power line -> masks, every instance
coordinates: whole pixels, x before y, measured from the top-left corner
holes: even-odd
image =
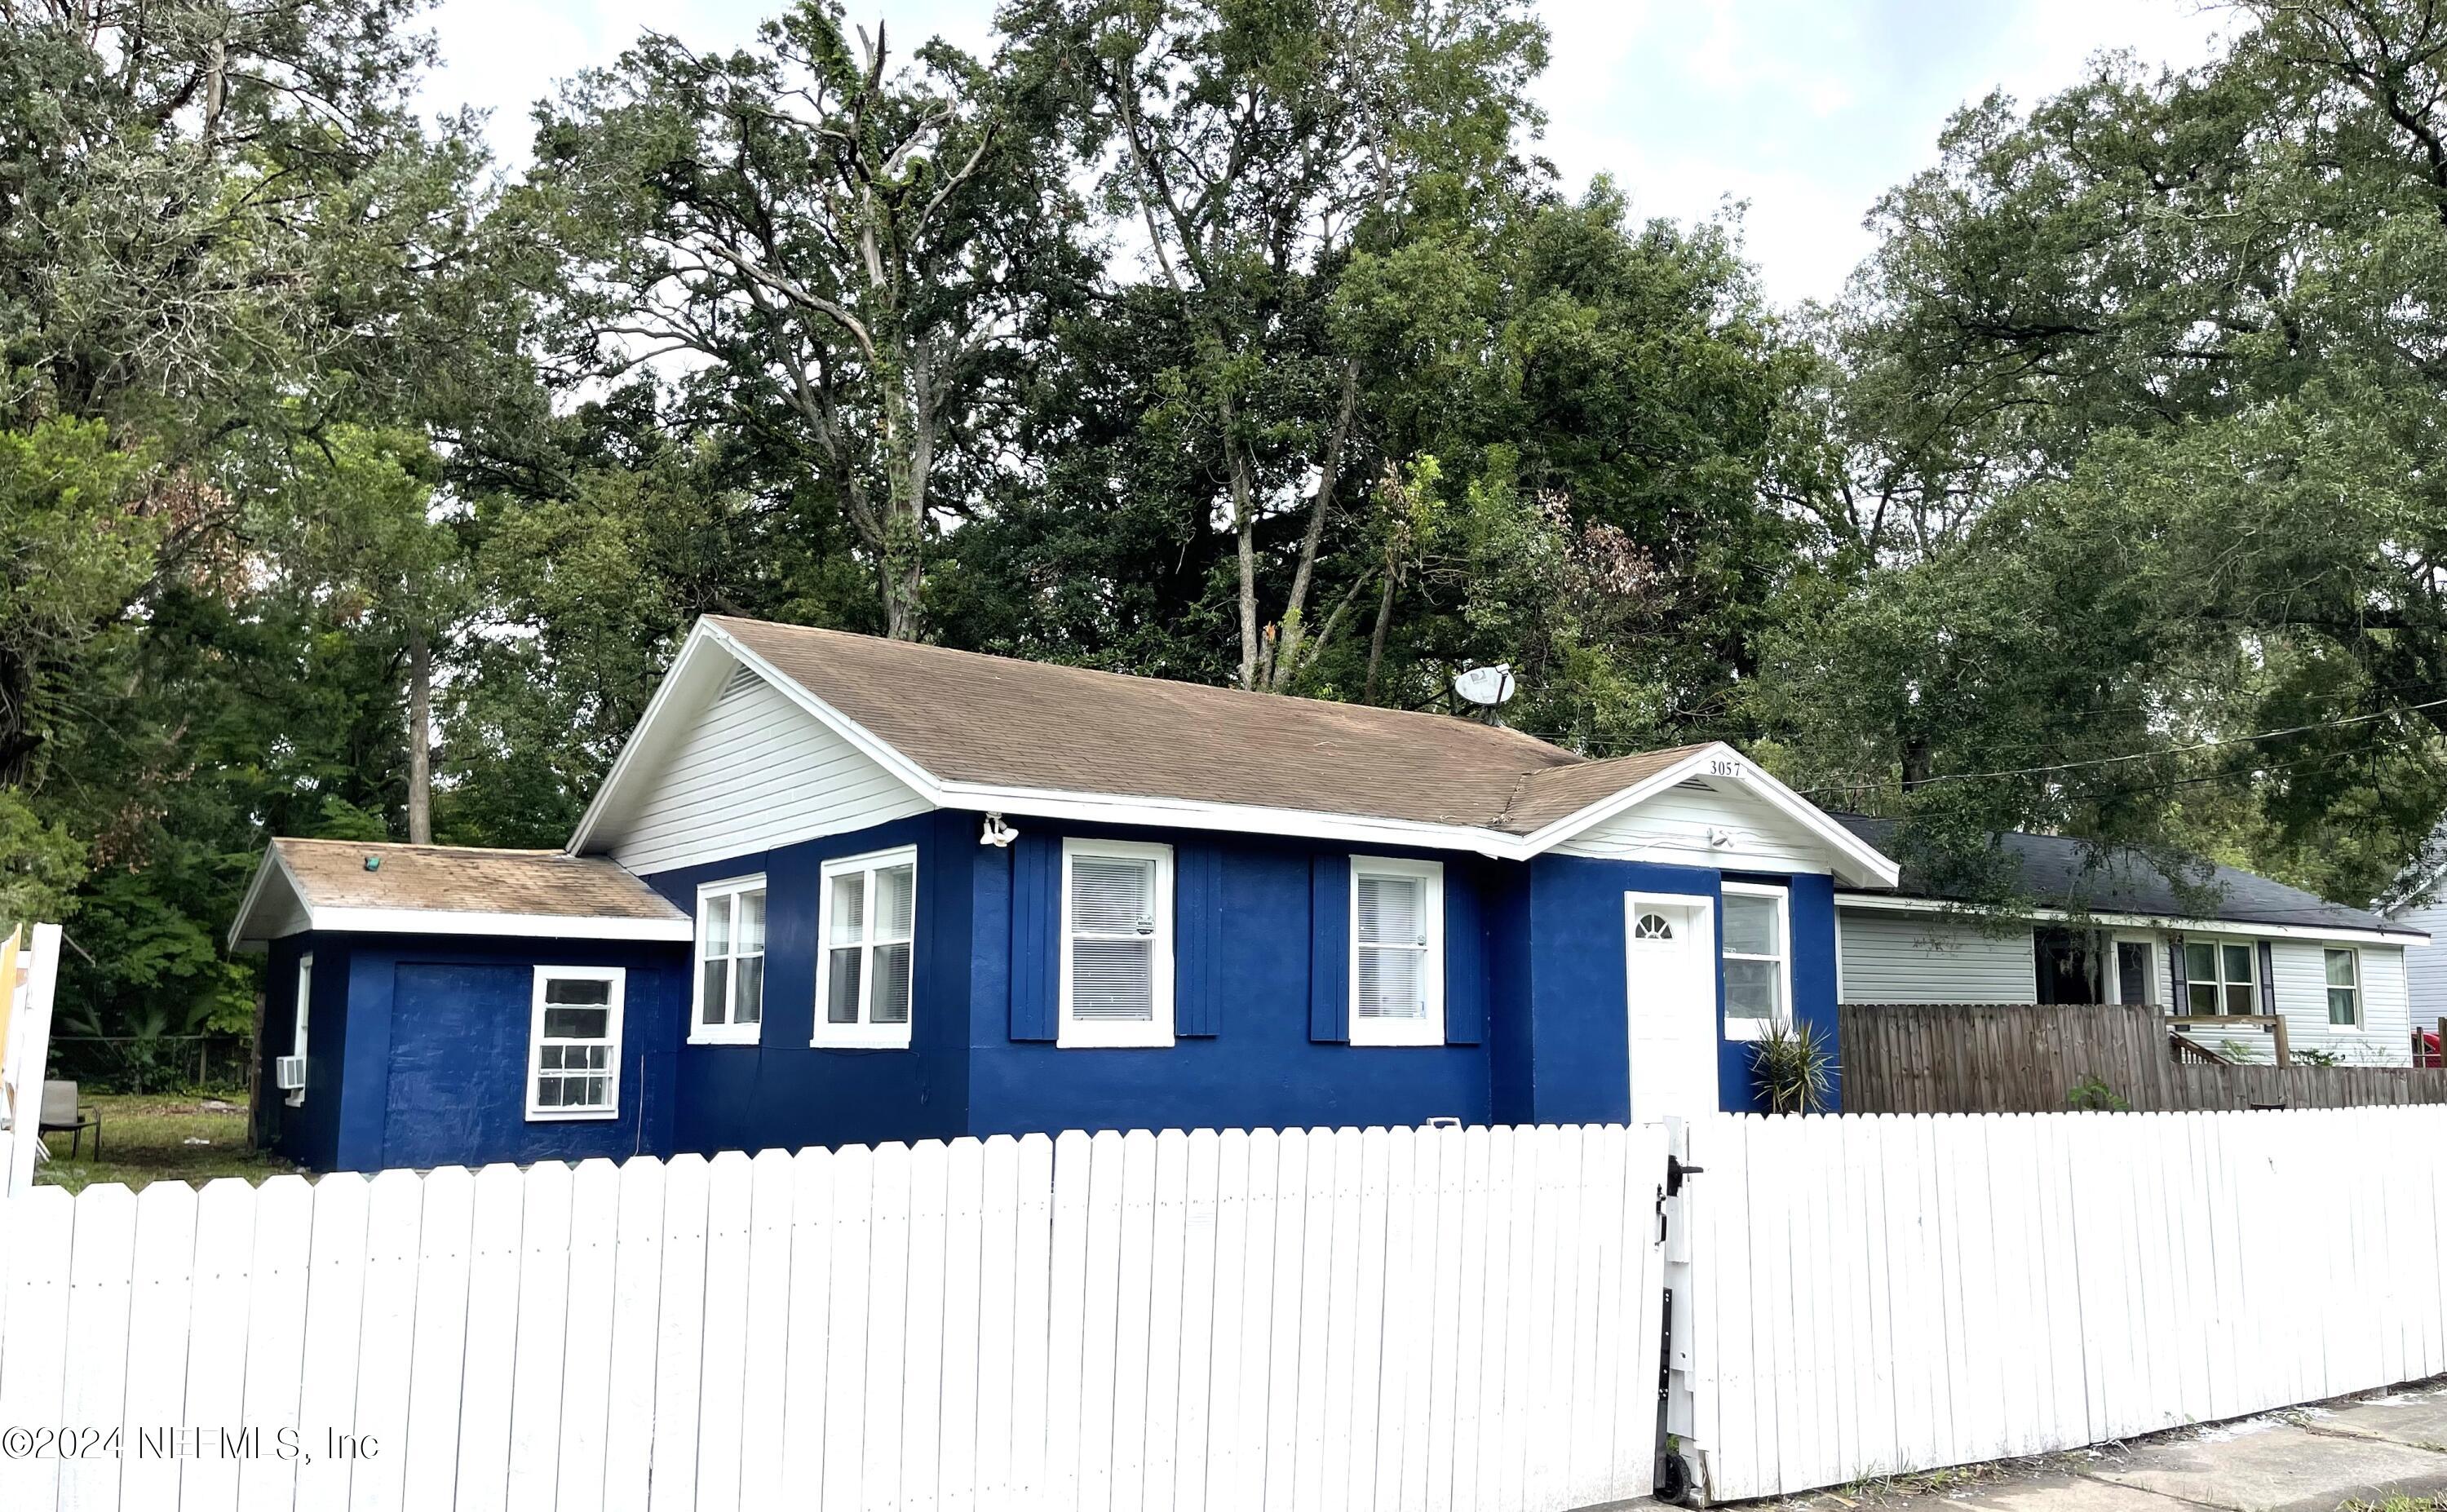
[[[2058,763],[1987,771],[1942,774],[1914,783],[1915,790],[1946,783],[2043,775],[2146,761],[2347,727],[2447,706],[2447,697],[2403,707],[2240,736],[2215,737],[2188,745]],[[1861,790],[1866,782],[1827,784],[1800,790],[1803,796]]]

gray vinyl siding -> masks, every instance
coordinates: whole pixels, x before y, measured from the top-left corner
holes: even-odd
[[[2396,922],[2431,935],[2433,944],[2408,948],[2404,959],[2411,1020],[2435,1029],[2438,1019],[2447,1015],[2447,903],[2437,903],[2398,916]]]
[[[2027,1004],[2036,1002],[2037,991],[2033,938],[2029,926],[2016,926],[2002,934],[1988,932],[1968,921],[1941,915],[1894,913],[1838,908],[1841,1001],[1851,1003],[1963,1003]]]
[[[825,835],[843,833],[926,811],[931,806],[892,774],[751,671],[738,674],[677,744],[611,852],[616,860],[633,871],[646,873],[745,855]]]

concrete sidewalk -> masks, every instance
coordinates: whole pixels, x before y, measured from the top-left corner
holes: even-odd
[[[2436,1381],[2365,1398],[2350,1399],[2062,1455],[2037,1464],[1991,1467],[1930,1478],[1930,1487],[1846,1488],[1790,1500],[1780,1505],[1793,1509],[1879,1508],[1881,1512],[2333,1512],[2350,1503],[2379,1503],[2393,1496],[2424,1499],[2447,1492],[2447,1381]]]

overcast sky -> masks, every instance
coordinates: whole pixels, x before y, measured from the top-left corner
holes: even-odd
[[[1869,245],[1860,220],[1880,192],[1933,161],[1937,134],[1952,110],[1998,86],[2026,102],[2076,80],[2092,52],[2128,48],[2149,61],[2186,66],[2200,61],[2229,19],[2197,0],[1542,0],[1556,60],[1539,87],[1550,118],[1543,149],[1576,188],[1599,171],[1614,174],[1641,213],[1690,219],[1715,215],[1727,200],[1746,201],[1747,247],[1776,301],[1831,297]],[[427,96],[436,106],[465,104],[490,110],[495,147],[513,165],[524,160],[529,104],[577,69],[609,61],[648,23],[701,47],[740,44],[779,0],[701,0],[680,7],[639,0],[444,0],[432,18],[445,63]],[[849,0],[852,19],[882,17],[901,38],[896,52],[923,33],[941,33],[977,51],[988,46],[995,0]]]

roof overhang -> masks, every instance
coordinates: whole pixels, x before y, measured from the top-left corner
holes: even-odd
[[[666,918],[499,913],[477,910],[400,909],[312,904],[275,843],[266,851],[227,935],[228,947],[235,953],[265,950],[271,940],[307,932],[454,935],[649,942],[692,940],[694,923],[685,917]]]
[[[1738,784],[1787,817],[1828,848],[1838,879],[1857,885],[1892,886],[1900,867],[1727,744],[1709,744],[1654,774],[1525,836],[1470,823],[1446,823],[1164,797],[1027,787],[941,779],[819,697],[711,619],[699,618],[566,846],[572,854],[588,854],[621,812],[628,785],[650,778],[653,768],[682,736],[686,722],[708,704],[735,666],[744,665],[933,806],[1020,817],[1209,830],[1472,853],[1499,860],[1527,860],[1694,776]]]
[[[2111,928],[2145,928],[2179,933],[2246,934],[2258,936],[2378,943],[2409,947],[2426,947],[2432,942],[2429,934],[2411,930],[2382,930],[2339,926],[2301,925],[2210,917],[2181,917],[2109,912],[2076,913],[2060,908],[2032,907],[2012,910],[2003,917],[2044,922],[2080,921]],[[1838,908],[1916,914],[1953,914],[1977,912],[1963,904],[1945,899],[1907,896],[1843,892],[1835,898]]]

